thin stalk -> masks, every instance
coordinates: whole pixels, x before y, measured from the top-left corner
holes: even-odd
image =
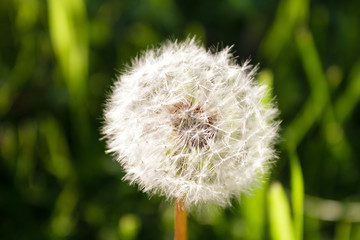
[[[186,210],[184,204],[181,200],[176,198],[175,201],[175,235],[174,240],[187,240],[187,217]]]

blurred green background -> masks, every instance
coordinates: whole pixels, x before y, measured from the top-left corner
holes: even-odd
[[[248,196],[242,196],[240,204],[234,200],[234,207],[223,209],[211,207],[209,211],[198,211],[189,216],[189,239],[333,239],[337,240],[360,239],[360,13],[360,0],[331,1],[319,0],[225,0],[219,1],[179,0],[0,0],[0,239],[173,239],[173,205],[160,197],[149,197],[121,180],[123,173],[121,167],[104,153],[105,141],[99,141],[104,101],[116,76],[137,52],[166,39],[183,39],[187,36],[196,34],[207,47],[232,45],[240,63],[250,57],[254,64],[260,63],[259,80],[271,83],[281,112],[281,138],[278,145],[279,158],[267,182]]]

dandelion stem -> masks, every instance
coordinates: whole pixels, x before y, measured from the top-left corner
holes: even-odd
[[[175,235],[174,240],[187,240],[187,217],[186,210],[184,204],[181,200],[176,198],[175,201]]]

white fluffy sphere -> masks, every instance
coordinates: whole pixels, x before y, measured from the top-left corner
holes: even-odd
[[[158,48],[145,51],[119,76],[105,109],[105,124],[102,131],[107,141],[108,152],[113,153],[126,172],[125,179],[137,184],[141,190],[152,194],[157,193],[166,197],[182,199],[187,207],[207,202],[211,202],[223,206],[229,204],[231,198],[247,191],[259,179],[259,175],[267,170],[274,156],[273,144],[277,134],[278,122],[274,120],[278,111],[271,103],[265,104],[263,100],[266,94],[266,86],[257,84],[253,79],[255,71],[248,63],[238,66],[228,48],[216,53],[212,53],[199,45],[193,38],[182,42],[167,42]]]

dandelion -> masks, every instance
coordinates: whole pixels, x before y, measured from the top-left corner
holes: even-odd
[[[167,42],[159,47],[145,51],[120,75],[106,106],[103,133],[107,141],[108,152],[113,153],[126,172],[125,178],[132,184],[137,184],[142,191],[152,194],[159,194],[169,199],[177,199],[182,209],[205,203],[214,203],[221,206],[229,205],[231,198],[248,191],[259,179],[259,175],[267,171],[274,156],[274,140],[277,136],[278,122],[274,121],[278,110],[270,103],[263,104],[266,93],[266,86],[257,84],[253,79],[256,69],[247,62],[239,66],[230,52],[231,48],[227,48],[215,53],[208,51],[194,39],[188,39],[183,42]]]

